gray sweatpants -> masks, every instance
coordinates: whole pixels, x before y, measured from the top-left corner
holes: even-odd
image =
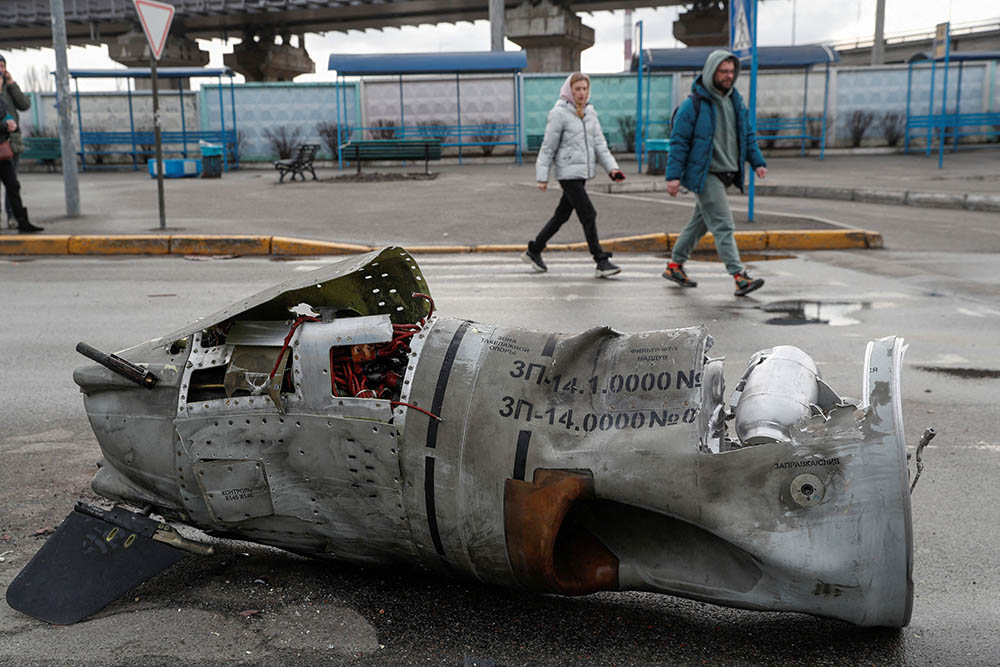
[[[682,264],[687,260],[700,239],[708,232],[712,233],[716,249],[730,274],[738,273],[744,269],[734,238],[734,223],[726,194],[726,189],[721,180],[713,174],[709,174],[702,192],[696,194],[697,202],[693,215],[680,235],[672,251],[672,261]]]

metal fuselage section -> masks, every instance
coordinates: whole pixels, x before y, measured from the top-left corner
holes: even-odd
[[[898,386],[901,343],[891,338],[869,344],[862,405],[832,404],[793,425],[779,425],[785,439],[742,447],[712,448],[703,416],[719,406],[702,385],[709,339],[703,327],[628,334],[601,327],[571,336],[433,317],[412,337],[398,399],[339,397],[331,380],[337,347],[381,343],[392,333],[388,318],[376,315],[301,323],[288,341],[289,384],[262,390],[252,373],[244,373],[249,394],[213,395],[212,377],[228,384],[255,347],[274,347],[275,332],[244,330],[219,343],[203,332],[190,332],[185,349],[148,343],[119,354],[161,376],[154,390],[133,386],[96,366],[75,373],[105,458],[93,486],[102,495],[145,506],[203,529],[312,555],[365,563],[406,563],[429,570],[464,574],[485,582],[572,595],[610,589],[655,591],[744,608],[801,611],[867,625],[903,626],[909,618],[912,595],[909,500]]]

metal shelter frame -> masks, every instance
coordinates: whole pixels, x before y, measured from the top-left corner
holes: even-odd
[[[151,68],[122,68],[118,69],[72,69],[68,71],[74,82],[77,117],[81,144],[79,153],[82,171],[86,171],[86,146],[131,145],[131,150],[113,150],[95,151],[102,154],[131,154],[133,170],[139,170],[138,156],[146,156],[149,152],[138,147],[152,143],[152,132],[137,131],[135,125],[132,89],[132,79],[151,78]],[[227,148],[232,147],[235,166],[239,164],[233,71],[229,68],[198,68],[165,67],[157,69],[157,79],[177,79],[177,90],[180,103],[181,132],[161,132],[163,143],[181,144],[181,153],[186,159],[188,151],[187,144],[203,141],[222,144]],[[79,84],[79,78],[126,78],[129,113],[129,132],[84,131]],[[216,77],[218,81],[220,130],[188,130],[183,98],[184,92],[181,80],[196,77]],[[225,109],[222,80],[223,75],[229,77],[232,130],[226,130]],[[224,170],[229,170],[229,150],[223,150]]]
[[[961,95],[964,62],[1000,61],[1000,51],[984,51],[980,52],[952,52],[944,56],[932,59],[924,56],[913,58],[908,62],[906,108],[906,127],[904,137],[904,153],[909,153],[911,138],[922,135],[926,137],[925,155],[930,156],[936,133],[939,144],[939,153],[943,153],[944,146],[952,139],[952,152],[957,151],[960,137],[977,135],[988,136],[1000,136],[1000,110],[992,110],[992,95],[989,95],[987,112],[961,113]],[[929,64],[931,75],[928,109],[927,114],[915,114],[911,112],[913,74],[914,68]],[[948,98],[948,74],[954,62],[958,62],[958,75],[953,112],[947,110]],[[940,113],[935,111],[935,85],[936,73],[939,63],[943,64],[943,92]],[[974,128],[963,132],[962,127]]]
[[[839,57],[833,49],[824,45],[803,45],[799,46],[757,47],[758,69],[804,69],[804,86],[802,112],[801,116],[788,118],[756,119],[757,140],[797,139],[801,141],[801,154],[805,155],[806,141],[820,141],[820,160],[825,156],[829,96],[830,65],[839,61]],[[640,48],[632,58],[631,68],[637,75],[637,136],[636,147],[640,170],[645,153],[650,125],[669,121],[649,121],[649,91],[652,72],[700,72],[708,55],[720,47],[693,47],[678,49],[643,49],[642,44],[642,31],[640,26],[639,34]],[[812,66],[825,64],[823,111],[820,120],[820,135],[816,136],[809,134],[808,97],[809,74]],[[644,108],[643,103],[643,74],[646,80]],[[750,58],[743,58],[740,65],[745,65]],[[761,136],[761,130],[769,132],[766,136]],[[777,134],[783,131],[792,131],[786,134]]]
[[[528,65],[525,51],[486,51],[481,52],[461,52],[386,54],[330,54],[328,69],[337,71],[336,102],[338,142],[337,156],[339,168],[343,169],[343,152],[340,146],[357,131],[363,140],[365,131],[391,128],[355,127],[344,131],[348,124],[346,76],[397,76],[399,83],[400,107],[400,125],[391,127],[396,139],[436,136],[443,136],[441,147],[458,147],[460,165],[463,146],[514,145],[516,164],[522,164],[522,71]],[[403,87],[404,75],[455,74],[457,113],[457,125],[431,128],[406,126]],[[498,126],[461,123],[460,74],[481,74],[485,73],[509,73],[513,75],[514,96],[513,123]],[[500,137],[511,135],[513,140],[465,141],[464,136],[476,136],[496,131]],[[453,137],[457,141],[446,141]]]

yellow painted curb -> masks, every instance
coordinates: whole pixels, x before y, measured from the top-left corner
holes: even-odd
[[[739,231],[741,232],[734,232],[734,239],[740,251],[755,250],[763,250],[768,248],[768,233],[764,231],[758,232]],[[713,235],[708,232],[699,242],[693,250],[695,252],[700,252],[714,250],[715,248]],[[670,234],[670,246],[673,247],[680,235],[678,234]]]
[[[68,243],[68,253],[75,255],[85,255],[98,254],[103,255],[128,254],[168,254],[170,250],[169,238],[165,236],[146,235],[101,236],[95,235],[70,236]]]
[[[15,236],[0,236],[0,254],[15,255],[63,255],[68,253],[68,247],[69,235],[19,235]]]
[[[292,256],[301,255],[328,255],[361,254],[369,252],[374,249],[368,246],[299,239],[295,238],[274,236],[271,241],[271,254]]]
[[[444,254],[449,254],[468,253],[472,251],[472,247],[459,245],[448,246],[414,245],[398,244],[411,254],[433,254],[437,253]]]
[[[878,237],[877,245],[871,245],[868,238],[871,233],[860,230],[786,230],[768,232],[767,248],[772,249],[802,250],[843,249],[858,248],[881,247],[881,235],[873,235]]]
[[[866,248],[873,249],[877,248],[880,249],[884,247],[882,234],[875,232],[871,232],[865,231]]]
[[[668,251],[671,245],[667,234],[663,233],[651,234],[627,237],[623,237],[602,241],[602,246],[609,251],[622,252],[663,252]]]
[[[221,236],[199,235],[171,235],[170,240],[170,254],[199,255],[270,255],[271,236]]]

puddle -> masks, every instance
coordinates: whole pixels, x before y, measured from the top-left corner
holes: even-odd
[[[831,326],[847,326],[859,324],[860,320],[850,317],[851,313],[872,308],[870,302],[826,302],[803,300],[791,300],[771,303],[761,306],[761,310],[770,313],[780,313],[784,315],[766,320],[766,324],[783,325],[823,324]]]
[[[976,368],[965,368],[922,365],[915,367],[921,370],[955,376],[960,378],[969,379],[995,379],[1000,378],[1000,370]]]

